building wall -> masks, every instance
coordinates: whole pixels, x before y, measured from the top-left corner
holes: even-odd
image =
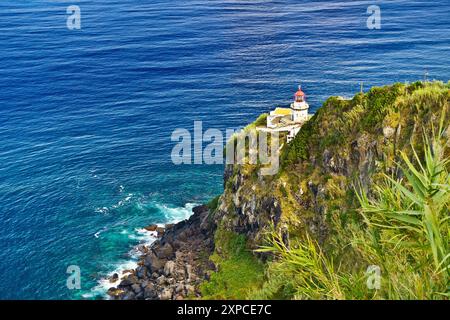
[[[272,115],[268,115],[267,120],[267,127],[269,128],[273,128],[277,126],[272,123],[273,119],[277,118],[276,117]]]
[[[294,122],[305,121],[308,119],[308,109],[304,109],[306,110],[295,110],[293,113],[293,120]]]

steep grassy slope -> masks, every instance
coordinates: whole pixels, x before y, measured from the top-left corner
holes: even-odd
[[[219,268],[212,281],[220,281],[220,286],[204,284],[204,295],[211,297],[261,298],[398,299],[419,299],[442,298],[449,294],[448,274],[450,230],[449,226],[450,194],[448,173],[450,152],[447,141],[450,134],[450,86],[439,82],[427,83],[418,82],[407,85],[401,84],[371,89],[367,94],[358,94],[350,100],[334,97],[329,98],[291,143],[284,146],[281,152],[281,168],[277,176],[260,176],[258,165],[228,165],[225,172],[225,191],[218,201],[213,217],[225,237],[216,236],[216,249],[213,258]],[[239,283],[232,279],[234,264],[228,263],[230,242],[239,239],[239,261],[244,266],[255,265],[254,256],[241,252],[254,253],[264,264],[264,268],[257,266],[252,272],[252,279],[246,282],[246,272],[242,273],[243,281]],[[381,271],[381,282],[378,290],[367,284],[374,278],[367,274],[369,266],[375,266]],[[401,215],[397,220],[391,217],[395,212]],[[421,203],[410,195],[419,196]],[[434,244],[439,239],[440,247]]]

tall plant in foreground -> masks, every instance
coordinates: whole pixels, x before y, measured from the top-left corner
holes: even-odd
[[[262,247],[255,251],[274,254],[278,259],[277,263],[271,264],[268,271],[273,281],[268,287],[273,286],[278,290],[283,286],[289,286],[283,290],[289,290],[288,296],[295,299],[346,299],[340,284],[339,273],[335,268],[333,262],[327,258],[321,250],[317,243],[308,236],[302,241],[293,241],[290,246],[286,245],[281,234],[273,230],[268,235],[269,245]],[[279,275],[282,275],[283,280],[279,281]]]
[[[449,244],[450,238],[450,175],[448,170],[450,159],[446,156],[448,140],[443,133],[443,116],[438,134],[433,134],[432,140],[424,137],[424,145],[422,158],[412,147],[413,161],[403,151],[400,155],[405,165],[398,165],[405,178],[397,179],[385,175],[383,184],[374,186],[373,197],[368,197],[366,193],[362,191],[358,196],[362,208],[361,212],[368,227],[375,248],[379,255],[382,265],[388,260],[395,259],[396,254],[403,254],[414,270],[422,270],[422,277],[418,281],[429,282],[429,287],[432,292],[432,296],[439,295],[449,296],[450,262]],[[423,297],[428,295],[413,294],[412,297]],[[393,263],[383,267],[392,269]],[[391,270],[386,270],[389,279]]]

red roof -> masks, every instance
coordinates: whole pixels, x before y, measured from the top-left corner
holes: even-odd
[[[304,92],[302,90],[298,90],[295,94],[295,96],[305,96]]]

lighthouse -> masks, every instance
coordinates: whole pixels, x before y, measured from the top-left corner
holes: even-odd
[[[265,130],[271,132],[275,131],[280,132],[287,132],[287,142],[292,141],[299,131],[302,125],[312,116],[308,114],[309,106],[306,101],[306,97],[300,86],[294,96],[294,101],[290,105],[290,107],[277,107],[267,115],[267,123],[265,128],[258,128],[261,130]]]
[[[303,122],[307,120],[308,120],[308,112],[309,106],[307,102],[306,101],[306,97],[304,92],[302,90],[300,85],[298,89],[294,96],[294,101],[291,105],[292,113],[292,121],[296,123]]]

